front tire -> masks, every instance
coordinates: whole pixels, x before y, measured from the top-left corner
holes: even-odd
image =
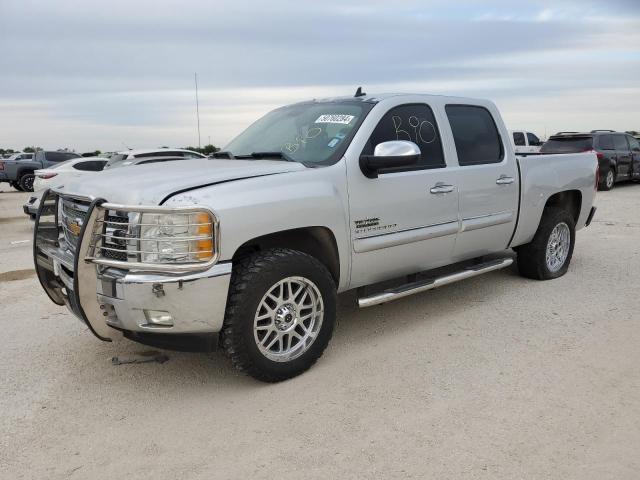
[[[548,206],[545,210],[536,234],[530,243],[517,248],[517,261],[519,270],[522,276],[539,280],[546,280],[560,277],[567,272],[572,257],[575,241],[575,223],[571,214],[563,209]]]
[[[332,335],[336,314],[336,287],[333,279],[325,266],[315,258],[299,251],[288,249],[273,249],[255,254],[234,265],[221,339],[222,347],[237,368],[262,381],[277,382],[299,375],[311,367],[323,353]]]
[[[19,191],[23,191],[18,182],[11,181],[10,184],[13,188]]]

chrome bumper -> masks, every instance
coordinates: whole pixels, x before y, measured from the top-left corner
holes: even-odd
[[[89,239],[92,226],[96,219],[95,200],[88,208],[86,220],[78,237],[78,243],[74,253],[66,246],[58,228],[56,195],[45,192],[40,203],[34,227],[34,261],[37,274],[43,288],[54,303],[67,306],[72,313],[85,323],[96,336],[102,340],[109,341],[117,330],[128,332],[147,332],[155,334],[215,334],[221,330],[223,321],[232,267],[231,263],[218,263],[202,271],[186,273],[134,272],[118,268],[99,266],[88,260]],[[166,311],[173,319],[172,325],[149,324],[147,311]]]
[[[216,333],[221,330],[223,321],[231,272],[231,263],[216,264],[206,271],[193,274],[176,276],[130,273],[117,269],[108,269],[98,274],[97,301],[108,325],[120,330],[135,331],[152,331],[158,333]],[[173,326],[162,326],[149,323],[145,311],[166,311],[173,319]]]

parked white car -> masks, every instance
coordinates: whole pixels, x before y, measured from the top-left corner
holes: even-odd
[[[534,133],[522,130],[509,131],[514,150],[516,154],[538,154],[543,143]]]
[[[68,180],[94,174],[103,170],[109,159],[101,157],[79,157],[58,164],[52,167],[36,170],[33,186],[34,193],[23,206],[24,213],[34,218],[37,212],[41,195],[44,190],[58,186],[64,185]]]
[[[194,151],[182,149],[161,148],[159,149],[137,149],[119,152],[111,156],[109,161],[105,168],[108,169],[117,166],[126,166],[136,159],[164,157],[183,157],[184,159],[205,158],[207,156]]]

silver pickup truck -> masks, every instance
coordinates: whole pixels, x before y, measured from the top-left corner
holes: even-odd
[[[511,265],[516,255],[519,270],[525,277],[542,280],[557,278],[568,270],[577,231],[591,222],[597,182],[597,159],[593,153],[516,158],[507,131],[495,105],[489,101],[439,96],[395,94],[369,95],[359,93],[354,97],[317,100],[277,108],[250,126],[214,158],[108,171],[45,192],[35,225],[34,260],[41,285],[55,304],[66,305],[99,339],[108,341],[118,335],[149,345],[186,350],[211,350],[220,346],[238,368],[263,381],[279,381],[304,372],[322,355],[335,327],[337,293],[357,288],[359,307],[373,306]]]

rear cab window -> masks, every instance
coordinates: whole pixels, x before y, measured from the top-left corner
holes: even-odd
[[[80,155],[74,153],[64,152],[46,152],[46,159],[51,162],[55,162],[56,163],[68,160],[74,158],[80,158]]]
[[[484,107],[472,105],[459,105],[449,104],[445,109],[453,134],[459,165],[464,166],[499,163],[504,159],[504,148],[495,122],[490,112]]]
[[[404,140],[413,142],[419,147],[421,155],[417,165],[410,167],[403,167],[385,171],[386,173],[434,168],[442,168],[446,166],[441,139],[433,111],[429,105],[420,103],[396,106],[390,109],[379,122],[372,133],[362,153],[364,155],[373,155],[376,146],[381,143],[389,141]]]

